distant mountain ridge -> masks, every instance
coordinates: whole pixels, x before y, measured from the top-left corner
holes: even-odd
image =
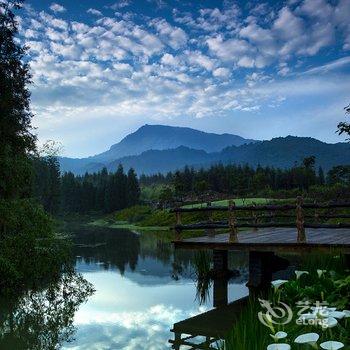
[[[76,173],[81,173],[93,168],[99,164],[107,164],[123,157],[138,155],[146,151],[153,150],[162,150],[175,149],[181,146],[184,146],[192,149],[203,150],[210,153],[220,151],[226,147],[234,145],[237,146],[248,143],[257,142],[256,140],[246,139],[240,136],[226,133],[222,134],[209,133],[185,127],[177,127],[161,125],[150,125],[146,124],[124,138],[118,143],[111,146],[110,149],[102,153],[86,158],[72,158],[62,157],[60,160],[62,171],[72,171]]]
[[[110,150],[97,156],[76,160],[68,158],[60,159],[62,171],[69,170],[79,174],[98,171],[106,166],[109,171],[114,171],[120,162],[126,169],[133,167],[138,174],[151,174],[159,172],[164,173],[182,168],[187,165],[197,168],[204,167],[219,163],[228,164],[248,164],[255,167],[259,165],[280,168],[287,168],[301,162],[304,158],[312,155],[316,157],[316,166],[322,166],[327,172],[332,166],[350,164],[350,144],[344,143],[328,144],[312,138],[291,136],[275,138],[269,141],[259,141],[235,145],[233,144],[220,149],[225,142],[210,151],[212,145],[206,145],[206,149],[197,149],[183,145],[176,147],[177,143],[168,143],[174,148],[166,149],[150,149],[138,154],[118,157],[109,162],[110,157],[105,154],[116,148],[122,150],[120,145],[125,140],[129,141],[134,139],[137,132],[128,136],[118,144],[112,146]],[[161,147],[161,143],[156,144],[156,140],[151,144]],[[163,130],[160,125],[155,127],[159,130]],[[192,143],[199,145],[197,140]],[[145,126],[146,129],[152,126]],[[141,132],[144,135],[150,134]],[[146,137],[149,143],[150,138]],[[223,135],[208,134],[218,136]]]
[[[146,124],[124,138],[118,143],[111,146],[109,150],[92,157],[88,157],[98,161],[103,161],[114,160],[125,156],[138,155],[149,150],[161,150],[174,149],[183,146],[194,149],[201,150],[208,152],[215,152],[220,151],[226,147],[233,145],[238,146],[248,143],[255,142],[257,140],[246,139],[240,136],[226,133],[222,134],[209,133],[185,127],[177,127],[161,125],[150,125]]]

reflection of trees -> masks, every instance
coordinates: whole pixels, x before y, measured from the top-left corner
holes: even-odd
[[[107,228],[93,227],[83,227],[79,230],[75,231],[74,243],[76,244],[74,248],[74,253],[79,256],[83,257],[86,263],[94,263],[103,262],[106,270],[115,267],[123,274],[127,264],[133,271],[137,264],[140,247],[139,237],[135,234],[127,230],[119,230]]]
[[[173,238],[173,233],[169,231],[156,231],[152,232],[148,231],[140,234],[136,234],[128,230],[100,227],[83,226],[74,229],[74,241],[76,244],[74,250],[75,255],[83,257],[85,263],[103,263],[104,269],[117,268],[123,274],[128,265],[132,271],[136,268],[139,257],[143,259],[148,258],[152,258],[166,266],[170,266],[173,271],[173,277],[177,280],[180,276],[187,277],[193,277],[195,271],[194,260],[194,252],[189,250],[174,250],[171,242]],[[246,257],[236,252],[229,256],[230,267],[238,268],[246,263]]]
[[[58,280],[49,284],[47,288],[43,290],[26,292],[20,299],[0,306],[1,311],[0,318],[0,349],[31,349],[39,350],[43,349],[47,350],[59,348],[62,343],[71,339],[75,330],[73,324],[74,315],[80,304],[84,302],[94,291],[90,283],[84,280],[82,276],[73,272],[63,274]]]

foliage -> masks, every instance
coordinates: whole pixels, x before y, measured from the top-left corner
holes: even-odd
[[[338,319],[338,324],[332,328],[323,328],[318,324],[296,322],[300,315],[312,313],[311,307],[316,305],[339,308],[340,311],[349,307],[350,303],[350,282],[348,274],[345,274],[342,257],[309,256],[300,267],[308,272],[298,277],[293,278],[274,291],[271,289],[267,296],[261,296],[271,303],[272,310],[276,310],[277,323],[270,322],[267,317],[265,326],[258,319],[258,312],[266,312],[261,299],[254,297],[250,298],[247,306],[236,321],[234,326],[225,339],[225,344],[222,344],[222,348],[228,350],[234,349],[240,350],[247,349],[258,350],[267,348],[268,344],[279,342],[290,344],[292,350],[299,349],[298,345],[293,342],[295,338],[303,333],[315,332],[321,336],[319,342],[330,340],[338,340],[349,346],[350,325],[347,318]],[[283,314],[284,307],[282,303],[287,304],[293,310],[293,319],[288,323],[277,322]],[[275,335],[279,331],[287,332],[287,337],[279,341],[274,341],[269,334]],[[323,270],[327,266],[336,270]],[[328,317],[325,315],[318,320],[322,321]],[[307,348],[306,344],[300,348]]]
[[[35,137],[31,132],[31,121],[32,115],[29,108],[30,94],[28,87],[31,78],[28,64],[23,62],[26,52],[25,48],[20,45],[14,38],[18,31],[17,24],[13,10],[20,7],[21,1],[10,2],[2,1],[0,4],[0,84],[1,88],[0,95],[0,198],[10,198],[19,197],[27,195],[30,190],[30,182],[31,168],[28,154],[35,150]]]
[[[133,169],[129,169],[128,174],[124,173],[123,167],[120,165],[115,173],[107,173],[106,167],[97,173],[89,174],[87,173],[83,176],[76,176],[70,172],[63,175],[61,179],[61,188],[60,192],[61,198],[61,211],[70,213],[77,212],[82,214],[94,211],[108,213],[138,204],[140,196],[140,189],[136,175]]]
[[[9,292],[13,291],[15,287],[32,286],[43,281],[44,278],[52,276],[61,272],[62,268],[62,262],[68,264],[70,258],[67,239],[61,238],[53,233],[53,224],[52,220],[45,212],[42,207],[38,206],[33,200],[24,199],[10,201],[0,200],[0,216],[1,220],[0,247],[0,292]]]
[[[51,214],[55,214],[59,211],[60,205],[60,173],[59,162],[55,156],[46,156],[44,157],[37,157],[33,158],[32,162],[34,171],[32,172],[34,173],[32,185],[32,195],[39,203],[43,205],[44,209]]]
[[[344,133],[348,135],[350,135],[350,124],[347,122],[340,122],[338,125],[338,134],[340,135]],[[344,107],[346,114],[350,114],[350,103],[348,106]]]
[[[233,165],[214,165],[207,169],[201,169],[197,170],[187,167],[174,173],[170,172],[166,175],[159,174],[148,176],[142,175],[139,182],[148,186],[151,184],[172,185],[176,196],[182,196],[190,194],[201,195],[207,191],[211,191],[239,196],[255,194],[264,191],[269,191],[273,192],[282,190],[289,191],[296,190],[297,193],[309,191],[311,186],[322,185],[325,183],[325,176],[322,168],[319,168],[317,175],[315,169],[315,157],[311,156],[304,159],[301,165],[296,165],[289,169],[280,169],[259,166],[255,168],[249,166]],[[349,185],[348,177],[350,176],[347,167],[339,167],[331,170],[327,181],[332,185],[336,182],[343,183]],[[341,169],[342,175],[337,175]]]
[[[26,292],[19,299],[2,301],[1,307],[2,313],[0,321],[0,349],[43,349],[52,350],[60,348],[63,342],[70,341],[75,331],[73,323],[74,319],[74,315],[78,308],[94,291],[90,283],[84,280],[82,276],[73,272],[63,274],[56,279],[50,282],[45,288]]]
[[[208,251],[199,251],[195,253],[193,263],[195,269],[194,269],[196,276],[196,299],[198,299],[200,304],[204,304],[208,299],[210,294],[209,289],[212,283],[209,273],[211,268],[211,264],[212,256]]]
[[[53,233],[53,224],[50,218],[36,202],[28,198],[32,196],[33,188],[32,179],[34,158],[36,153],[36,137],[32,134],[30,104],[30,92],[28,86],[31,82],[29,68],[25,55],[27,51],[15,37],[17,33],[17,24],[15,15],[13,11],[19,9],[22,1],[0,1],[0,150],[0,293],[8,292],[13,294],[15,290],[43,283],[45,279],[58,274],[61,270],[61,264],[68,261],[67,241],[60,239]],[[46,203],[49,210],[53,210],[52,203]]]

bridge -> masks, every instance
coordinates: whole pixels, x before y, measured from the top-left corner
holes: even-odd
[[[228,206],[212,206],[209,202],[206,207],[188,208],[176,208],[172,210],[176,217],[176,224],[173,228],[175,235],[173,242],[175,249],[213,250],[214,271],[228,271],[228,251],[246,251],[249,255],[249,279],[247,284],[250,294],[255,294],[269,287],[274,273],[285,269],[288,265],[288,261],[276,255],[280,253],[306,253],[311,252],[330,253],[343,253],[346,259],[346,263],[350,266],[350,215],[346,209],[350,208],[350,203],[333,202],[324,204],[314,203],[304,203],[303,198],[298,197],[295,204],[279,205],[260,205],[236,206],[234,201],[230,201]],[[246,305],[246,298],[227,304],[227,280],[216,278],[214,282],[214,309],[207,312],[179,322],[174,325],[172,330],[175,336],[174,340],[169,340],[174,350],[184,345],[192,349],[216,349],[213,344],[229,330]],[[195,213],[206,219],[200,222],[183,224],[182,221],[188,221],[187,213]],[[204,231],[204,235],[187,238],[182,238],[183,231]],[[205,340],[199,343],[192,341],[199,335]],[[214,216],[215,211],[220,214]]]
[[[229,206],[212,206],[209,202],[206,207],[184,208],[176,208],[171,210],[176,216],[176,224],[174,228],[175,238],[173,242],[175,249],[208,249],[213,250],[214,270],[227,270],[227,251],[249,251],[249,278],[248,287],[259,288],[270,284],[272,274],[271,265],[278,266],[275,253],[282,252],[294,252],[298,253],[314,251],[321,252],[332,252],[336,251],[344,254],[350,265],[350,216],[347,210],[350,206],[350,202],[310,203],[305,203],[303,197],[297,197],[295,204],[235,206],[234,201],[229,201]],[[186,213],[198,213],[207,220],[195,223],[182,224],[182,218],[186,219]],[[189,230],[193,231],[204,230],[206,235],[182,239],[182,233]],[[216,212],[220,213],[220,220],[215,221],[213,215]]]

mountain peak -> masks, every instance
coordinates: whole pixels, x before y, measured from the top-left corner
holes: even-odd
[[[93,161],[111,161],[125,156],[138,155],[148,150],[161,150],[174,149],[181,146],[187,147],[191,149],[203,150],[207,152],[216,152],[220,151],[226,147],[233,145],[237,146],[248,143],[257,142],[254,140],[246,139],[240,136],[226,133],[222,134],[209,133],[186,127],[171,126],[158,124],[144,124],[134,132],[123,138],[119,143],[112,145],[110,149],[105,152],[90,158]]]

